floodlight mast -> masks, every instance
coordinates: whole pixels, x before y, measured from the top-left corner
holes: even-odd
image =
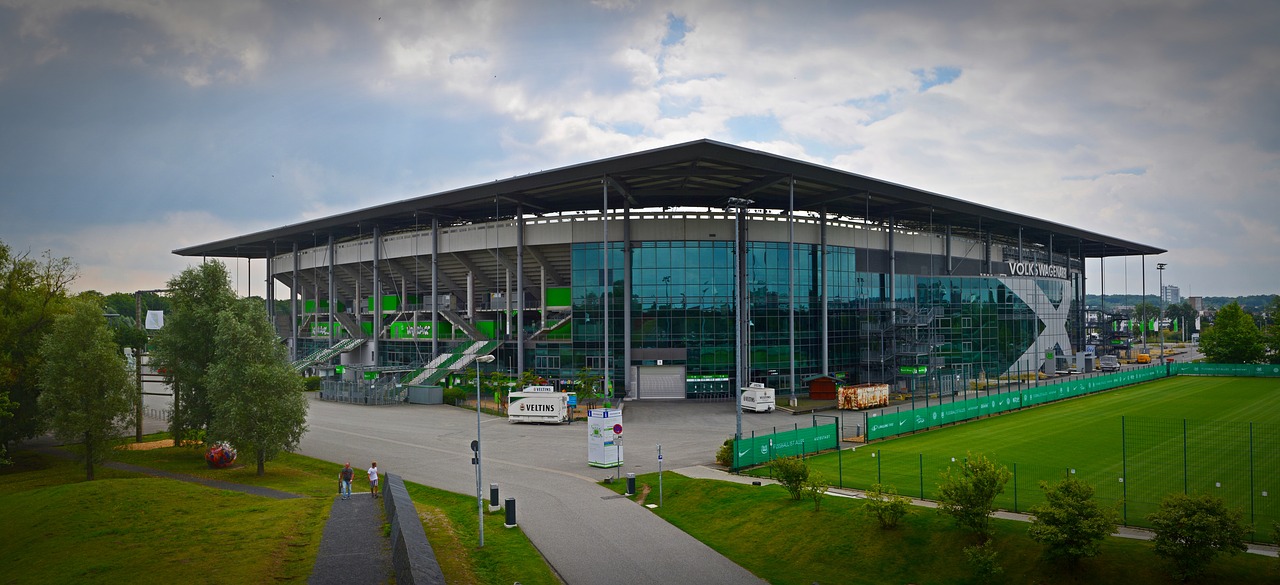
[[[1163,284],[1163,273],[1168,263],[1157,263],[1157,269],[1159,273],[1160,299],[1160,313],[1157,322],[1157,327],[1160,333],[1160,354],[1162,362],[1166,360],[1165,353],[1165,347],[1163,322],[1165,310],[1165,290]]]

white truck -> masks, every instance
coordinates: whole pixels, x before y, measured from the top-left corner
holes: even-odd
[[[742,408],[744,411],[757,412],[769,412],[775,410],[776,406],[775,393],[775,389],[764,386],[762,383],[751,383],[746,387],[741,389],[742,395]]]
[[[552,386],[529,386],[518,392],[509,393],[508,414],[508,421],[515,422],[545,423],[558,424],[567,421],[570,413],[569,406],[570,393],[557,392]]]

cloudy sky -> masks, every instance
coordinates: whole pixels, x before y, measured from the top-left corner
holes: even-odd
[[[413,196],[695,139],[709,138],[810,161],[1171,250],[1147,261],[1147,291],[1156,293],[1155,261],[1169,263],[1164,279],[1187,295],[1280,294],[1280,2],[1080,0],[1049,2],[802,2],[585,0],[576,2],[0,0],[0,240],[15,250],[69,256],[81,266],[77,288],[112,292],[156,288],[191,263],[170,250]],[[1106,262],[1107,293],[1140,292],[1142,266],[1137,259]],[[231,267],[239,292],[262,294],[263,265]],[[1090,293],[1100,285],[1097,260],[1089,262]]]

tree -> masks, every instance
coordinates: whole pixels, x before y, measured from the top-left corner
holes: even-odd
[[[41,343],[40,354],[42,359],[40,407],[47,415],[50,427],[59,440],[81,445],[84,451],[79,454],[85,466],[87,480],[94,479],[94,465],[105,460],[113,441],[125,433],[132,422],[132,409],[136,388],[122,355],[107,328],[101,305],[90,300],[78,299],[72,303],[71,312],[57,318],[49,334]]]
[[[1145,338],[1152,333],[1156,331],[1156,327],[1152,327],[1152,322],[1158,320],[1160,315],[1160,311],[1158,306],[1152,303],[1145,301],[1141,301],[1135,305],[1132,313],[1131,330],[1137,333],[1141,333],[1142,337]]]
[[[38,398],[41,391],[39,382],[40,368],[39,347],[52,326],[55,317],[67,311],[68,287],[77,276],[77,268],[68,257],[56,258],[47,250],[38,259],[32,258],[29,253],[15,253],[0,240],[0,393],[7,393],[11,404],[12,417],[0,426],[0,450],[7,451],[12,443],[36,436],[43,431]]]
[[[1115,510],[1100,507],[1094,499],[1094,488],[1084,481],[1071,477],[1055,483],[1040,482],[1041,489],[1045,492],[1046,502],[1029,510],[1035,516],[1028,531],[1031,539],[1046,546],[1046,556],[1062,559],[1070,566],[1078,565],[1079,559],[1099,555],[1102,541],[1116,529],[1117,515]]]
[[[17,408],[17,404],[10,401],[7,392],[0,392],[0,421],[13,417],[13,411]],[[2,443],[0,443],[0,465],[11,465],[12,461],[7,456],[7,447]]]
[[[575,390],[578,403],[590,408],[594,407],[595,404],[602,396],[599,390],[601,379],[598,373],[583,369],[578,371],[574,378]]]
[[[1232,302],[1218,311],[1213,324],[1201,333],[1200,348],[1209,362],[1244,364],[1261,362],[1265,356],[1266,350],[1260,333],[1252,318],[1236,303]]]
[[[1172,563],[1174,576],[1184,581],[1194,578],[1203,572],[1217,554],[1225,552],[1233,555],[1247,550],[1244,540],[1249,532],[1241,511],[1228,509],[1222,499],[1209,494],[1188,495],[1172,494],[1163,499],[1157,511],[1147,517],[1154,531],[1153,542],[1155,553]]]
[[[1012,475],[1007,468],[987,459],[984,455],[970,453],[958,467],[952,465],[942,476],[942,482],[939,486],[939,505],[942,512],[953,517],[960,526],[968,528],[977,533],[985,540],[989,533],[989,517],[995,511],[994,502],[996,497],[1004,491],[1004,487]]]
[[[208,429],[208,436],[213,441],[230,443],[240,451],[254,453],[259,477],[265,473],[265,461],[273,459],[281,451],[291,451],[296,448],[306,429],[307,402],[303,394],[303,381],[289,363],[285,346],[281,345],[261,303],[250,299],[241,299],[220,313],[214,338],[215,359],[210,367],[207,380],[212,417]]]
[[[1272,364],[1280,364],[1280,295],[1273,295],[1265,311],[1269,316],[1269,322],[1262,332],[1263,340],[1266,350],[1266,362]]]
[[[876,483],[872,485],[865,493],[866,497],[864,511],[876,517],[882,529],[891,529],[896,527],[900,521],[909,511],[910,497],[899,495],[895,488]]]
[[[174,388],[174,401],[170,429],[174,439],[180,443],[189,433],[206,430],[212,418],[212,406],[208,398],[208,385],[205,376],[215,358],[215,345],[209,342],[215,338],[220,315],[235,302],[235,294],[230,285],[230,278],[225,265],[219,262],[206,262],[194,267],[190,267],[168,281],[173,309],[172,314],[167,316],[165,326],[155,336],[152,363],[166,373],[166,381]]]

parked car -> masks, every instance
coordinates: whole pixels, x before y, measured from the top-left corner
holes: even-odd
[[[1151,363],[1151,358],[1149,354],[1143,353],[1136,356],[1136,363],[1143,364],[1147,364]]]
[[[1104,355],[1099,358],[1098,365],[1099,370],[1103,372],[1110,372],[1119,371],[1120,365],[1116,356],[1112,355]]]

